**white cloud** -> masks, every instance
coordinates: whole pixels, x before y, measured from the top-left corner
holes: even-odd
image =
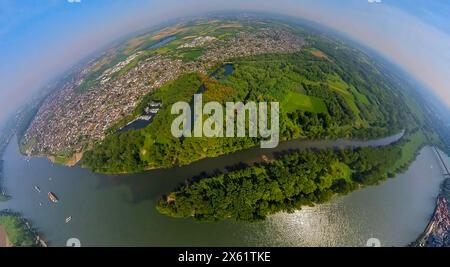
[[[381,3],[383,1],[381,0],[367,0],[369,4],[370,3],[373,4],[377,3]]]
[[[81,0],[67,0],[67,2],[72,3],[81,3]]]

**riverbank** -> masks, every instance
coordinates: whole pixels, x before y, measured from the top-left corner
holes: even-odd
[[[269,155],[270,160],[275,159],[275,154],[285,153],[292,150],[313,149],[324,149],[337,147],[344,148],[373,147],[378,147],[390,145],[400,141],[406,136],[406,130],[399,131],[399,133],[380,138],[368,140],[358,139],[354,140],[348,139],[339,139],[331,140],[327,139],[319,140],[311,140],[300,138],[282,141],[276,148],[266,149],[261,149],[257,146],[252,146],[232,152],[210,156],[206,156],[200,157],[194,161],[187,164],[182,164],[169,167],[147,167],[137,172],[129,172],[125,171],[119,172],[104,172],[96,170],[92,170],[91,168],[81,165],[81,167],[89,169],[95,173],[111,175],[123,175],[139,173],[152,171],[160,169],[169,169],[169,168],[186,166],[202,160],[205,160],[209,158],[218,158],[227,157],[233,154],[245,154],[252,151],[260,151],[260,155],[258,156],[258,160],[251,163],[260,163],[264,161],[260,159],[262,155]],[[33,157],[44,157],[48,159],[53,163],[69,167],[74,167],[83,159],[83,151],[66,157],[62,156],[42,155],[30,155]],[[20,149],[21,153],[25,155],[22,149]],[[416,150],[416,152],[421,148],[419,146]]]
[[[47,246],[45,242],[41,239],[36,229],[32,228],[30,223],[18,214],[10,211],[0,211],[0,247],[43,247]]]
[[[12,247],[12,243],[9,240],[9,238],[4,227],[0,225],[0,247]]]
[[[44,156],[46,157],[52,162],[54,163],[63,165],[68,167],[72,167],[76,165],[82,158],[83,154],[82,152],[78,152],[80,153],[75,153],[71,156],[70,157],[54,156],[50,155],[48,156]]]
[[[411,246],[420,247],[450,247],[450,213],[449,209],[450,191],[450,178],[448,178],[442,183],[441,192],[437,199],[436,203],[436,207],[431,219],[425,230],[422,234]]]
[[[6,201],[10,199],[10,197],[6,192],[2,185],[3,183],[3,165],[4,161],[2,159],[2,154],[0,151],[0,202],[2,202]]]
[[[390,172],[396,162],[402,155],[404,143],[400,142],[390,146],[366,147],[341,149],[331,148],[324,150],[303,150],[284,154],[276,158],[272,163],[251,165],[228,172],[206,176],[202,179],[194,178],[165,196],[157,203],[157,210],[162,214],[178,218],[184,218],[191,217],[195,220],[202,221],[232,220],[250,222],[264,220],[269,215],[284,211],[293,211],[298,210],[305,206],[325,203],[337,195],[345,195],[359,188],[378,184],[390,177],[395,176]],[[401,169],[397,168],[394,173],[400,173]]]
[[[184,167],[151,171],[139,174],[114,176],[96,174],[78,166],[71,168],[52,163],[46,159],[33,157],[28,160],[18,150],[17,142],[13,140],[4,154],[5,166],[5,185],[13,198],[5,203],[0,203],[0,209],[18,211],[43,233],[51,246],[65,246],[68,237],[77,237],[84,246],[188,246],[194,244],[202,246],[364,246],[369,237],[378,237],[384,246],[403,246],[416,238],[424,229],[434,208],[434,199],[439,192],[442,176],[432,149],[428,147],[423,150],[407,172],[378,186],[370,187],[312,208],[307,207],[293,214],[282,213],[272,216],[262,223],[252,224],[225,222],[199,224],[191,220],[176,220],[159,214],[153,206],[160,196],[193,177],[198,176],[200,170],[211,175],[217,170],[226,171],[240,163],[248,164],[261,160],[261,152],[270,159],[273,154],[256,149],[241,153],[203,160]],[[46,195],[35,192],[35,184],[45,191],[54,191],[64,199],[57,205],[50,203]],[[328,147],[329,142],[315,142],[310,145],[321,144]],[[68,224],[64,221],[69,215],[73,218]],[[343,142],[339,145],[351,145]],[[125,229],[125,233],[116,229]]]
[[[4,162],[3,159],[3,155],[6,148],[14,135],[12,130],[7,127],[2,128],[4,129],[0,129],[0,202],[2,202],[6,201],[10,199],[10,197],[6,192],[2,185],[3,183],[3,171],[4,173],[3,166]]]

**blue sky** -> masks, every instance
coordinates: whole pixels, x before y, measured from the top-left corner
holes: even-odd
[[[341,31],[375,49],[403,67],[432,90],[446,103],[450,105],[450,84],[448,76],[450,67],[450,1],[444,0],[285,0],[278,1],[260,0],[241,1],[237,0],[169,0],[163,1],[131,0],[0,0],[0,120],[15,109],[17,105],[34,93],[50,79],[54,78],[85,56],[106,45],[117,38],[162,22],[168,19],[211,11],[230,10],[249,10],[273,12],[300,17],[315,21]]]
[[[386,0],[385,3],[393,6],[397,7],[427,23],[432,25],[450,34],[450,4],[448,0],[430,0],[426,1],[422,0]]]

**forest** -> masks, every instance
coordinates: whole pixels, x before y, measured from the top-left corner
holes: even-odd
[[[166,84],[145,96],[132,114],[126,117],[109,130],[109,135],[103,140],[95,144],[84,153],[82,165],[101,173],[125,173],[184,165],[206,157],[213,157],[259,145],[261,138],[175,138],[171,135],[170,126],[175,116],[170,113],[171,105],[178,101],[192,102],[192,98],[195,93],[202,92],[204,102],[211,101],[219,102],[278,101],[281,107],[280,122],[280,140],[303,139],[336,139],[340,138],[365,140],[383,137],[397,133],[404,129],[418,127],[406,103],[405,96],[399,92],[395,84],[376,67],[367,56],[332,39],[307,34],[308,46],[300,52],[289,54],[268,54],[232,59],[233,71],[226,75],[206,75],[198,73],[186,74]],[[161,101],[163,106],[150,125],[143,129],[133,130],[118,134],[116,130],[141,114],[150,101]],[[210,73],[218,73],[216,69],[212,69]]]
[[[392,175],[389,171],[401,153],[400,145],[393,145],[379,148],[368,147],[352,150],[324,150],[318,151],[308,150],[295,152],[280,158],[270,163],[259,164],[227,173],[204,178],[196,181],[192,181],[164,197],[157,203],[157,210],[161,213],[169,216],[181,218],[188,217],[201,221],[233,220],[251,222],[263,220],[269,215],[279,212],[292,212],[304,206],[317,204],[325,202],[335,195],[346,194],[363,186],[376,184]]]
[[[42,245],[37,241],[37,231],[29,226],[29,222],[28,222],[20,216],[20,214],[12,212],[8,210],[0,210],[0,226],[6,231],[9,240],[13,246],[18,247],[38,247]]]

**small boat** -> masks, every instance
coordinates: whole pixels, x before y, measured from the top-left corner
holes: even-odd
[[[72,218],[71,216],[70,216],[66,218],[65,221],[66,224],[70,222]]]
[[[41,188],[40,190],[39,186],[34,186],[34,189],[39,193],[41,193]]]
[[[52,192],[49,192],[48,195],[49,198],[52,202],[57,203],[59,202],[59,200],[57,196]]]

